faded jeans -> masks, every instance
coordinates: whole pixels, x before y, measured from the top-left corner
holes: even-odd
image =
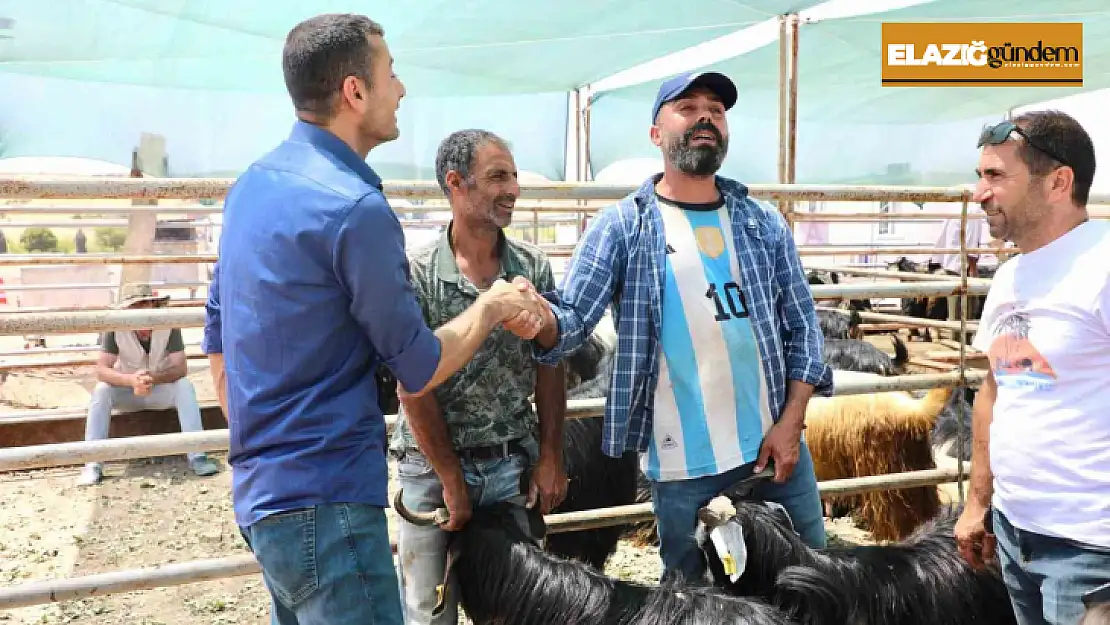
[[[1082,595],[1110,581],[1110,549],[1080,544],[1064,539],[1028,532],[1014,527],[996,507],[993,511],[993,522],[1003,579],[1007,587],[1019,625],[1076,625],[1085,611]]]
[[[85,440],[101,440],[109,438],[110,422],[113,409],[127,412],[176,408],[182,432],[198,432],[203,430],[201,415],[194,386],[188,379],[183,377],[174,382],[154,385],[149,394],[145,396],[136,396],[132,387],[116,387],[103,382],[98,382],[92,392],[88,410]],[[197,453],[190,453],[186,455],[190,460],[205,454]]]
[[[754,461],[717,475],[691,479],[662,482],[651,482],[653,503],[655,512],[665,579],[671,579],[680,573],[686,581],[701,582],[706,574],[705,558],[694,538],[698,510],[715,497],[740,480],[753,475]],[[811,456],[804,439],[799,446],[799,459],[789,479],[781,484],[760,480],[753,492],[754,498],[778,503],[786,509],[797,532],[805,543],[812,548],[824,548],[828,544],[824,523],[824,512],[818,489]]]
[[[385,509],[365,504],[327,504],[271,515],[240,531],[261,565],[264,580],[272,600],[271,624],[276,625],[404,625]]]
[[[458,621],[458,586],[453,576],[449,579],[443,611],[436,618],[431,615],[437,601],[436,587],[442,584],[446,565],[447,532],[435,526],[418,527],[398,518],[399,528],[398,550],[400,565],[405,621],[409,625],[456,625]],[[533,458],[517,453],[506,457],[483,460],[461,460],[471,509],[508,500],[523,505],[527,494],[521,490],[521,475],[539,453],[534,441],[527,439],[521,442]],[[415,512],[428,512],[443,506],[443,488],[437,473],[422,453],[409,450],[398,460],[397,471],[405,507]],[[528,532],[528,523],[522,517],[521,526]]]

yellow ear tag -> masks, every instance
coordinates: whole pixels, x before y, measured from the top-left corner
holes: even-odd
[[[730,576],[736,574],[736,563],[731,554],[726,553],[722,554],[720,559],[725,573]]]

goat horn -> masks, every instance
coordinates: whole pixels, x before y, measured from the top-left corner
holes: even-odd
[[[444,508],[439,508],[431,512],[423,513],[412,512],[405,507],[402,500],[403,490],[398,490],[394,498],[393,507],[400,517],[412,524],[419,526],[440,525],[447,522],[450,517],[448,510]]]

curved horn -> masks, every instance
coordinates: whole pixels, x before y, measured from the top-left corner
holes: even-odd
[[[403,490],[398,490],[394,498],[393,507],[399,516],[410,523],[419,526],[440,525],[449,521],[449,512],[444,508],[439,508],[431,512],[424,513],[420,513],[409,511],[404,505],[402,500]]]

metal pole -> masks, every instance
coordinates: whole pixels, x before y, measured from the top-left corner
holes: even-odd
[[[799,16],[792,12],[788,17],[790,28],[790,49],[789,58],[787,139],[788,143],[787,154],[786,183],[793,184],[796,179],[797,112],[798,84]],[[783,205],[785,209],[784,216],[788,225],[793,233],[794,200],[787,200]]]
[[[101,332],[116,330],[191,328],[205,326],[205,310],[203,306],[173,308],[122,310],[83,310],[43,313],[25,313],[17,312],[0,315],[0,336],[22,336],[28,334],[75,334]],[[959,281],[943,281],[910,283],[815,285],[810,288],[815,299],[844,298],[881,298],[916,296],[923,297],[941,297],[958,293],[961,287]],[[969,285],[968,290],[977,294],[986,293],[989,285]]]
[[[965,385],[966,363],[966,341],[968,321],[969,291],[968,261],[966,239],[968,201],[966,197],[962,204],[960,227],[960,243],[961,251],[960,255],[961,275],[960,315],[959,360],[958,372],[961,378],[961,386]],[[963,398],[957,398],[956,404],[957,414],[957,460],[961,458],[965,435],[963,424],[965,413]],[[957,482],[958,502],[962,507],[965,503],[963,463],[959,462],[959,470]]]
[[[779,141],[778,182],[787,183],[788,139],[788,70],[789,58],[787,14],[778,15],[779,25],[779,125]],[[782,202],[780,202],[780,210],[782,210]]]

